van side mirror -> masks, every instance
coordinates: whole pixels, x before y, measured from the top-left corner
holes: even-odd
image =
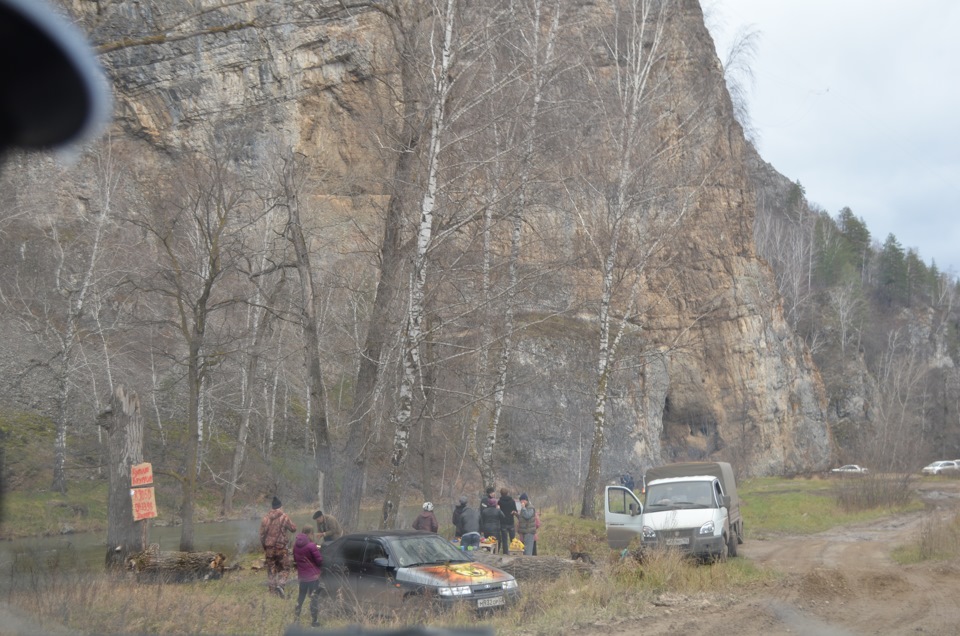
[[[640,507],[635,502],[631,502],[629,505],[630,515],[632,516],[636,516],[640,514],[641,514],[640,509]]]
[[[722,500],[722,505],[728,509],[730,508],[731,504],[731,499],[730,495],[723,495]]]

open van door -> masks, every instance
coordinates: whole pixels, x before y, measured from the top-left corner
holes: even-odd
[[[614,549],[626,549],[632,539],[641,534],[642,526],[641,522],[642,504],[633,491],[621,486],[606,486],[605,491],[605,521],[609,546]]]

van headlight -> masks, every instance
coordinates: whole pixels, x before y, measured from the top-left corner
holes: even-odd
[[[651,540],[656,538],[656,531],[652,527],[644,525],[642,528],[642,535],[643,539]]]
[[[442,597],[455,597],[469,595],[471,594],[471,590],[470,586],[457,586],[453,587],[442,587],[438,588],[438,594]]]
[[[705,523],[700,527],[699,532],[700,535],[713,535],[715,531],[715,524],[712,520]]]

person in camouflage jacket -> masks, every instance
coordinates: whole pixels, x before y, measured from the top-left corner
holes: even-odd
[[[272,501],[272,510],[262,518],[259,534],[261,544],[264,550],[268,579],[269,590],[282,598],[285,596],[284,587],[289,576],[288,551],[287,547],[289,538],[287,532],[296,532],[296,527],[288,515],[283,512],[281,500],[275,496]]]

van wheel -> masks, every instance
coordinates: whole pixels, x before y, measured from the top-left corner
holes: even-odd
[[[737,545],[738,547],[737,535],[735,532],[731,532],[727,544],[727,550],[728,556],[732,558],[737,557],[738,553]]]
[[[725,562],[727,559],[728,546],[727,541],[721,544],[720,551],[712,555],[712,559],[713,563],[718,563]]]

